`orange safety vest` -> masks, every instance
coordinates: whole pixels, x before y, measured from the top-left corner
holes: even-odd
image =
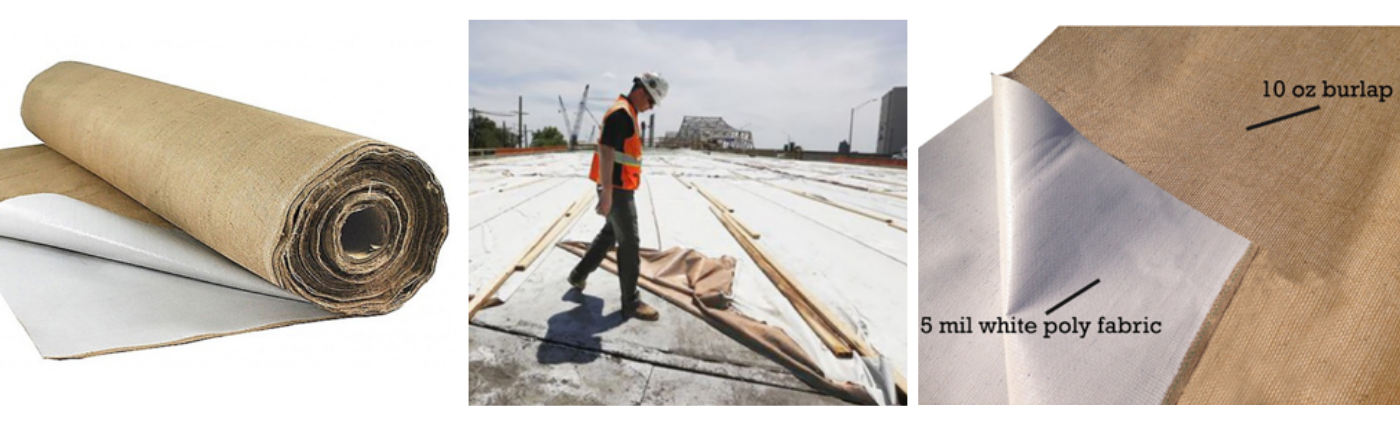
[[[604,119],[605,124],[609,116],[620,111],[625,112],[632,119],[634,126],[634,134],[624,141],[624,151],[614,153],[614,167],[621,167],[622,186],[616,188],[627,190],[636,190],[639,186],[641,179],[642,138],[636,112],[625,96],[620,96],[614,104],[605,114]],[[596,183],[601,184],[599,154],[595,151],[593,156],[589,178]]]

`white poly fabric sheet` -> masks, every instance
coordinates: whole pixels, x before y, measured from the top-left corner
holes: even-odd
[[[921,403],[1096,403],[1161,403],[1209,309],[1250,243],[1186,205],[1090,143],[1037,94],[1009,78],[993,77],[993,96],[921,148],[921,249],[920,292],[921,316],[932,316],[933,332],[921,339]],[[1100,319],[1161,322],[1160,333],[1101,334]],[[1037,333],[983,333],[977,322],[1000,318],[1034,321]],[[1045,322],[1088,321],[1087,333],[1045,335]],[[974,328],[971,334],[941,334],[938,322],[959,320],[970,317]],[[1082,290],[1096,279],[1101,283]]]
[[[964,317],[989,318],[1004,314],[1005,303],[1000,284],[995,155],[991,108],[992,100],[988,99],[920,148],[919,171],[920,184],[919,205],[920,250],[919,293],[920,316],[932,316],[936,321],[957,320]],[[936,334],[920,338],[920,402],[926,404],[1004,404],[1008,402],[1006,381],[1005,346],[1000,336],[975,334]]]
[[[733,307],[744,315],[783,329],[830,380],[860,384],[878,403],[896,403],[895,376],[905,368],[903,297],[906,265],[902,231],[880,222],[784,191],[757,180],[818,194],[827,183],[808,184],[798,179],[773,177],[778,174],[733,162],[742,161],[799,168],[810,163],[680,151],[663,151],[649,155],[641,188],[636,193],[640,245],[644,248],[691,247],[713,258],[725,255],[739,258],[732,288]],[[503,174],[518,178],[548,176],[550,180],[504,191],[483,190],[471,198],[472,282],[474,291],[498,278],[506,258],[513,258],[573,201],[594,188],[586,177],[589,152],[576,152],[473,161],[473,186],[509,188],[519,183],[486,179]],[[710,211],[711,204],[688,184],[701,187],[727,204],[750,227],[764,229],[758,241],[829,307],[857,329],[882,355],[875,358],[837,358]],[[477,321],[528,332],[539,332],[543,338],[569,341],[566,326],[541,321],[540,317],[558,313],[558,305],[540,304],[523,306],[538,289],[562,294],[568,286],[563,279],[577,262],[577,257],[556,248],[544,253],[526,269],[513,274],[495,295],[507,304],[478,314]],[[707,363],[745,365],[742,358],[727,357],[730,349],[716,350],[709,341],[686,341],[710,336],[678,333],[657,337],[654,329],[687,329],[676,324],[693,318],[662,315],[661,322],[641,325],[647,330],[621,328],[586,337],[599,339],[602,350],[623,353],[640,348],[702,359]],[[591,241],[604,221],[590,210],[596,201],[589,201],[588,211],[559,240]],[[851,204],[869,198],[893,206],[897,198],[836,188],[856,195],[833,199]],[[616,284],[591,282],[585,294],[616,290]],[[821,251],[839,251],[840,255],[811,255],[814,244]],[[884,169],[873,169],[869,174],[890,180]],[[819,260],[850,256],[842,263]],[[721,341],[725,344],[747,350],[737,343]]]
[[[907,310],[903,305],[891,302],[892,294],[907,293],[907,264],[903,262],[905,256],[894,248],[892,242],[904,239],[905,233],[884,223],[859,216],[755,182],[746,181],[703,183],[706,190],[735,210],[734,216],[752,228],[762,229],[762,237],[755,242],[763,247],[792,273],[831,311],[856,331],[883,356],[888,357],[894,365],[907,365]]]
[[[864,387],[874,400],[882,404],[895,404],[895,393],[892,389],[893,366],[883,359],[863,359],[858,355],[845,359],[837,358],[806,323],[791,304],[751,261],[740,261],[736,267],[730,302],[743,315],[784,330],[820,368],[827,378],[840,382],[852,382]],[[655,175],[645,183],[655,185],[657,219],[667,231],[662,234],[663,247],[705,247],[716,255],[741,256],[744,252],[714,218],[706,201],[681,185],[677,180]]]
[[[37,193],[0,202],[0,277],[0,292],[44,358],[71,358],[171,344],[287,324],[332,318],[337,315],[298,298],[266,282],[183,233],[136,221],[61,195]]]

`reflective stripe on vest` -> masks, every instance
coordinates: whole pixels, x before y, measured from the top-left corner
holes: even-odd
[[[636,167],[640,167],[642,164],[641,160],[621,152],[616,152],[614,155],[614,162],[620,164],[628,165]]]
[[[642,152],[641,133],[635,110],[625,96],[620,96],[614,104],[604,115],[604,124],[613,113],[622,112],[628,114],[634,124],[633,135],[624,140],[624,150],[614,150],[614,165],[621,177],[621,183],[617,188],[627,190],[636,190],[640,185],[642,161]],[[602,184],[600,176],[599,156],[596,151],[593,156],[589,177],[596,183]],[[601,144],[601,140],[596,142]]]

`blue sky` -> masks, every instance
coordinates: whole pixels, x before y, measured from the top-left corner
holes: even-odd
[[[891,87],[907,85],[907,25],[905,21],[470,21],[469,26],[470,107],[494,111],[516,110],[517,96],[524,96],[527,126],[533,130],[547,126],[564,127],[557,100],[561,94],[570,111],[576,108],[585,84],[591,84],[589,110],[600,116],[616,96],[629,88],[632,76],[647,70],[661,73],[671,82],[671,93],[655,111],[658,135],[677,129],[684,115],[721,116],[731,125],[751,130],[759,148],[778,148],[790,137],[808,150],[835,150],[838,142],[846,138],[851,107],[886,93]],[[880,103],[874,102],[859,108],[855,118],[855,150],[874,152]],[[587,137],[592,120],[585,116],[580,138]]]

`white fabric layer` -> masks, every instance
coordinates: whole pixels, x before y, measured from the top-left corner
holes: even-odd
[[[894,404],[895,392],[889,390],[887,384],[892,383],[893,370],[891,365],[881,359],[863,359],[858,355],[845,359],[837,358],[806,323],[785,296],[781,294],[756,265],[749,261],[738,261],[731,290],[733,307],[746,316],[784,330],[820,368],[826,377],[838,382],[852,382],[864,387],[874,400],[882,404]],[[690,192],[676,180],[658,177],[647,180],[649,185],[654,185],[656,216],[660,226],[668,230],[662,234],[662,245],[670,247],[704,246],[716,252],[736,256],[745,252],[720,226],[709,210],[709,203]]]
[[[16,197],[0,203],[0,236],[68,250],[242,290],[298,301],[302,300],[237,265],[183,232],[136,221],[62,195],[45,193]]]
[[[830,310],[854,329],[883,356],[888,357],[896,365],[907,364],[907,311],[903,304],[890,303],[891,294],[907,293],[907,264],[902,262],[904,255],[888,255],[881,245],[882,241],[904,240],[904,232],[881,222],[851,215],[847,212],[752,181],[706,181],[705,189],[735,209],[734,215],[751,228],[762,229],[762,237],[757,240],[776,260],[797,275],[799,282],[813,282],[803,285]]]
[[[919,228],[922,235],[919,242],[920,267],[919,304],[921,317],[932,317],[935,333],[938,321],[990,318],[1004,314],[1004,302],[999,276],[995,151],[992,127],[992,100],[988,99],[924,145],[919,152]],[[1004,404],[1008,402],[1006,380],[1005,346],[1000,336],[976,334],[932,334],[919,340],[920,402],[926,404]]]
[[[902,226],[907,212],[902,199],[784,175],[768,168],[892,192],[904,186],[878,182],[905,180],[905,170],[664,150],[649,154],[641,188],[635,193],[640,244],[644,248],[691,247],[711,257],[728,255],[739,259],[733,286],[734,307],[743,314],[782,329],[797,342],[830,380],[860,384],[879,402],[894,403],[896,377],[905,373],[907,319],[902,298],[907,291],[905,233],[887,224],[782,190],[797,190],[887,216]],[[589,151],[480,160],[472,163],[473,187],[482,183],[471,203],[471,283],[475,292],[497,279],[509,264],[575,199],[595,189],[586,178]],[[792,274],[831,311],[850,324],[882,355],[874,358],[837,358],[710,211],[711,204],[688,184],[702,188],[728,205],[745,225],[763,233],[755,242]],[[496,295],[507,303],[479,314],[474,321],[560,339],[578,336],[554,330],[566,328],[543,320],[560,311],[551,304],[566,287],[564,277],[579,260],[563,250],[550,249],[525,270],[512,274]],[[749,365],[743,356],[730,357],[734,343],[719,351],[711,341],[677,342],[697,338],[689,333],[655,335],[656,329],[687,329],[678,324],[691,320],[663,314],[663,321],[645,326],[646,331],[624,328],[601,333],[602,348],[619,353],[641,347],[690,357],[699,352],[706,362]],[[591,241],[604,220],[592,213],[591,208],[559,240]],[[617,284],[592,281],[587,292],[613,291]]]
[[[920,248],[926,265],[921,271],[921,302],[936,327],[921,343],[921,359],[930,379],[921,381],[922,403],[1160,403],[1209,309],[1250,243],[1171,196],[1089,142],[1036,93],[1008,78],[993,77],[993,98],[938,136],[921,150],[921,162],[949,167],[920,175],[930,199],[920,199],[929,220],[950,219],[949,223],[922,221],[927,235]],[[968,315],[975,324],[998,316],[1036,322],[1035,334],[938,334],[937,322],[956,320]],[[1161,334],[1099,334],[1098,319],[1161,322]],[[1091,328],[1085,336],[1059,334],[1045,338],[1045,322],[1088,321]],[[1047,311],[1097,279],[1100,283],[1047,316]],[[992,354],[1002,344],[1004,368],[999,374]],[[993,388],[1004,378],[1004,398]],[[987,210],[988,197],[995,199],[996,210]],[[987,149],[992,149],[994,161],[987,164]],[[960,168],[946,165],[965,158]],[[996,234],[988,243],[988,228]]]
[[[337,317],[332,313],[294,297],[255,276],[185,234],[132,220],[58,194],[40,194],[13,198],[0,204],[0,293],[45,358],[67,358],[167,344],[278,325]]]

